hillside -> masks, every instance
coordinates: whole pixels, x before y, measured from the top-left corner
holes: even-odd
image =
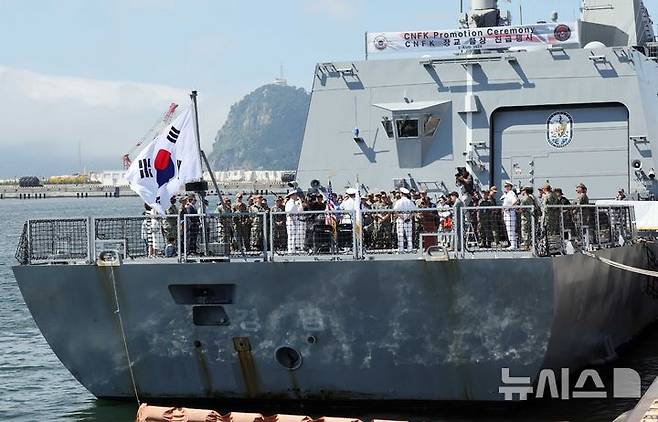
[[[247,169],[252,170],[293,170],[297,168],[310,96],[303,88],[270,84],[257,89],[232,106],[226,121],[216,137],[210,159],[214,170],[218,171]]]

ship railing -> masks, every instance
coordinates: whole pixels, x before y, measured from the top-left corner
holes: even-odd
[[[236,259],[243,259],[250,261],[268,259],[268,229],[271,219],[269,213],[262,212],[258,213],[233,213],[184,215],[183,234],[179,248],[182,252],[182,260],[186,262],[193,261],[218,261]]]
[[[90,218],[63,218],[61,219],[31,219],[26,222],[20,239],[16,257],[21,264],[76,263],[86,263],[91,261],[91,243],[89,238],[90,228]]]
[[[447,252],[453,252],[457,250],[455,216],[453,208],[449,207],[418,209],[402,212],[386,209],[372,209],[362,211],[363,228],[359,244],[360,257],[366,258],[393,255],[397,257],[412,256],[421,256],[431,249],[439,248]]]
[[[632,205],[555,205],[547,206],[540,218],[542,231],[539,246],[541,255],[566,254],[581,250],[591,250],[618,247],[630,243],[636,239],[637,231],[634,208]]]
[[[165,216],[156,216],[145,215],[141,216],[105,217],[91,219],[93,230],[93,254],[109,250],[116,251],[124,259],[178,259],[180,248],[180,220],[177,215]]]
[[[325,210],[323,211],[307,211],[299,213],[271,212],[270,217],[271,224],[268,225],[269,241],[269,256],[271,260],[330,260],[353,259],[357,257],[358,226],[355,211]]]
[[[459,218],[457,222],[458,242],[456,247],[461,257],[475,257],[493,254],[497,256],[516,254],[524,254],[533,255],[536,251],[537,228],[535,206],[514,206],[510,207],[498,206],[479,206],[477,207],[459,207]]]

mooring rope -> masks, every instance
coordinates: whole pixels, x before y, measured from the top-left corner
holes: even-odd
[[[658,278],[658,271],[648,270],[630,266],[613,261],[609,259],[594,255],[593,253],[586,251],[582,251],[583,254],[587,256],[598,260],[603,263],[612,267],[642,275]]]
[[[124,328],[123,320],[121,315],[118,296],[114,272],[114,267],[110,265],[110,274],[112,281],[114,293],[116,308],[115,312],[118,316],[126,357],[128,362],[128,367],[134,393],[138,406],[141,405],[136,384],[135,377],[133,371],[133,367],[128,348],[127,339]]]

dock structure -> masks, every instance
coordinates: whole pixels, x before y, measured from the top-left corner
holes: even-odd
[[[136,196],[136,194],[127,187],[123,187],[105,186],[97,184],[79,184],[75,185],[47,185],[35,187],[22,187],[18,185],[6,185],[0,187],[0,199],[36,199],[59,198],[105,198],[127,196]]]
[[[645,422],[658,420],[658,377],[657,377],[635,407],[634,409],[619,416],[614,422]]]
[[[357,418],[333,417],[323,417],[315,419],[305,415],[299,415],[277,414],[270,416],[264,416],[259,413],[246,413],[234,412],[221,414],[213,410],[192,409],[177,407],[158,407],[145,404],[140,404],[136,418],[136,422],[165,422],[175,420],[194,422],[306,422],[363,422]],[[372,420],[372,422],[401,422],[403,421]]]

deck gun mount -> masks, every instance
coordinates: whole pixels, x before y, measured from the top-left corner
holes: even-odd
[[[471,10],[459,21],[462,25],[469,28],[486,27],[492,27],[509,25],[511,22],[511,18],[509,14],[505,17],[501,17],[501,15],[497,0],[471,0]]]

